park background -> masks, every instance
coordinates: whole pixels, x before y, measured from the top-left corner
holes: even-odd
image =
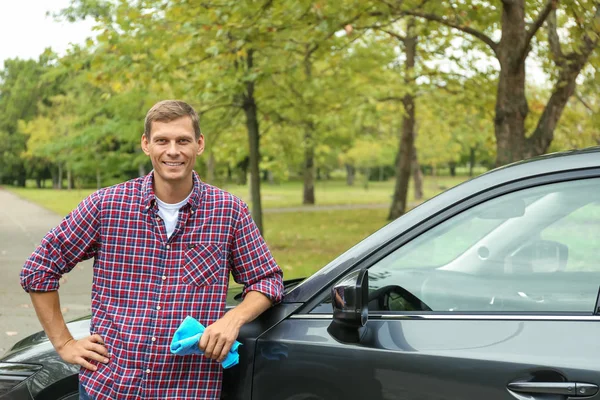
[[[50,46],[35,58],[6,58],[0,71],[0,183],[3,188],[64,216],[94,190],[148,173],[152,166],[139,147],[145,113],[157,101],[169,98],[186,100],[197,109],[207,148],[195,167],[204,181],[225,189],[247,201],[256,222],[288,279],[310,275],[361,239],[436,194],[495,167],[550,152],[587,147],[600,144],[598,87],[600,3],[592,0],[431,1],[425,0],[317,0],[211,0],[72,0],[64,8],[50,12],[48,17],[62,23],[84,21],[94,27],[89,39],[78,38],[65,50],[57,52]]]

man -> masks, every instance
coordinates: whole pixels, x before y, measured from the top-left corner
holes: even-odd
[[[38,317],[49,339],[63,360],[80,365],[80,395],[82,399],[218,399],[221,392],[222,362],[237,337],[241,326],[255,318],[282,298],[282,271],[275,262],[243,202],[230,194],[202,182],[193,169],[196,157],[204,151],[204,138],[199,129],[198,114],[185,102],[168,100],[157,103],[148,111],[141,141],[142,150],[152,159],[153,171],[146,176],[95,192],[87,198],[55,228],[49,232],[26,263],[21,273],[21,285],[29,292]],[[58,292],[60,277],[81,261],[95,257],[92,292],[92,316],[89,337],[74,340],[66,326],[60,308]],[[169,352],[170,342],[177,327],[189,314],[207,327],[198,345],[205,355],[175,356]],[[224,313],[230,271],[236,281],[244,284],[244,301],[233,310]]]

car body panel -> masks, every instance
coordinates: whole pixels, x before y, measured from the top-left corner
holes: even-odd
[[[600,331],[600,319],[588,321],[543,321],[529,320],[525,317],[512,320],[490,320],[483,316],[476,318],[465,316],[461,319],[424,319],[416,317],[397,320],[370,317],[359,344],[342,343],[333,338],[327,330],[332,318],[305,318],[290,318],[260,338],[255,363],[255,382],[253,397],[283,400],[291,398],[290,393],[303,393],[307,398],[328,400],[368,398],[374,400],[384,399],[421,400],[429,399],[460,400],[470,399],[515,400],[507,389],[508,382],[529,380],[536,375],[541,379],[557,381],[563,378],[569,381],[595,383],[600,382],[600,367],[597,362],[600,352],[597,342]],[[273,385],[273,375],[283,384]],[[272,359],[271,354],[280,355],[279,359]]]

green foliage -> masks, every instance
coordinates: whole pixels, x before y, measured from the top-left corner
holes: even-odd
[[[558,151],[564,149],[576,149],[600,144],[600,129],[598,123],[598,114],[593,111],[587,103],[585,105],[578,99],[572,99],[569,103],[562,115],[561,122],[556,131],[554,141],[549,151]]]
[[[7,183],[57,174],[59,167],[74,174],[76,183],[105,182],[132,177],[151,167],[138,147],[145,113],[154,102],[166,98],[180,98],[189,102],[199,111],[207,146],[204,158],[199,161],[198,169],[207,173],[210,159],[214,160],[217,181],[226,181],[228,175],[241,176],[250,151],[244,110],[251,94],[258,108],[262,172],[268,170],[277,183],[301,176],[307,149],[314,153],[316,169],[325,174],[352,165],[361,170],[394,167],[403,115],[402,97],[408,94],[416,97],[416,145],[422,166],[439,166],[449,163],[465,163],[474,150],[477,162],[490,166],[495,158],[494,107],[499,68],[490,47],[464,31],[475,30],[497,42],[502,36],[501,3],[486,1],[462,2],[408,0],[394,3],[367,0],[313,1],[283,1],[218,0],[207,3],[188,0],[74,0],[59,16],[67,20],[94,19],[97,36],[59,58],[48,49],[38,60],[8,60],[0,74],[0,181]],[[582,73],[577,93],[581,100],[569,103],[557,128],[552,150],[588,145],[598,142],[598,76],[599,54],[593,53],[589,65]],[[563,54],[580,51],[584,34],[596,33],[594,1],[559,2],[556,16]],[[548,41],[547,24],[532,38],[532,51],[549,77],[548,87],[558,79],[560,70]],[[552,91],[530,85],[528,89],[529,112],[525,129],[532,133]],[[409,34],[418,37],[416,66],[412,72],[405,71],[406,54],[403,39]],[[525,21],[530,25],[544,8],[546,0],[526,0]],[[455,28],[418,15],[438,15]],[[406,17],[412,12],[414,24]]]
[[[465,90],[450,92],[446,89],[438,89],[426,94],[419,99],[418,129],[417,146],[421,163],[428,165],[440,166],[449,163],[459,163],[465,159],[472,148],[477,154],[477,161],[492,165],[495,158],[494,126],[492,118],[493,100],[489,95],[486,102],[485,93],[475,93],[475,91]]]
[[[40,80],[41,76],[52,67],[54,56],[51,52],[46,52],[40,56],[38,61],[30,60],[11,59],[4,61],[4,70],[0,71],[0,183],[12,183],[16,181],[23,186],[28,172],[32,175],[40,172],[43,162],[26,168],[26,160],[23,156],[26,149],[27,137],[18,131],[19,121],[28,121],[36,117],[41,105],[47,103],[49,97],[57,91],[56,82],[45,82]]]

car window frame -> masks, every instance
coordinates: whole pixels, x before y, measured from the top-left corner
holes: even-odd
[[[594,167],[549,173],[507,182],[491,187],[486,190],[464,198],[450,205],[439,213],[420,224],[412,227],[395,238],[389,241],[366,257],[344,270],[337,271],[339,279],[352,272],[361,269],[371,267],[404,245],[443,222],[450,219],[467,210],[485,202],[515,192],[531,188],[557,183],[586,179],[600,178],[600,167]],[[408,318],[412,316],[422,318],[448,318],[452,319],[464,316],[496,317],[502,319],[506,317],[522,316],[547,318],[578,317],[585,319],[593,314],[585,312],[507,312],[495,311],[491,312],[469,311],[461,312],[459,316],[452,312],[444,311],[403,311],[393,312],[369,311],[369,318]],[[330,296],[331,289],[337,281],[336,279],[333,283],[327,285],[300,308],[297,314],[315,318],[324,317],[331,318],[332,313],[313,313],[312,311]],[[594,320],[599,320],[600,316],[594,316]]]

